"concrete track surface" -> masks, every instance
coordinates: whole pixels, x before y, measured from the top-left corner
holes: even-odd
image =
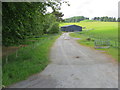
[[[50,58],[51,62],[42,72],[37,74],[30,77],[26,80],[20,82],[10,86],[10,88],[118,88],[118,64],[110,57],[96,50],[78,44],[75,40],[75,38],[73,38],[69,37],[69,33],[64,33],[58,38],[51,49]]]

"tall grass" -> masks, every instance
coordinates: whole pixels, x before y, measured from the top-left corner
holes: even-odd
[[[39,38],[37,38],[37,42],[34,43],[26,47],[22,48],[21,47],[18,51],[18,56],[17,58],[15,53],[14,53],[8,56],[8,63],[5,63],[4,60],[5,62],[5,57],[3,57],[3,67],[2,66],[3,74],[2,76],[3,80],[3,85],[7,86],[17,82],[23,80],[27,79],[28,77],[29,76],[36,73],[40,72],[50,63],[49,59],[49,55],[50,49],[54,42],[59,36],[60,35],[47,35],[47,36]],[[34,38],[30,39],[33,40],[34,40]]]

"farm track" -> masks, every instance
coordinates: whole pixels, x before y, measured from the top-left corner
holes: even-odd
[[[45,69],[45,70],[40,73],[37,74],[30,77],[26,80],[20,82],[13,85],[9,86],[9,88],[118,88],[118,63],[111,58],[106,56],[105,54],[101,53],[96,50],[91,49],[87,47],[85,47],[76,43],[75,39],[69,37],[69,33],[63,33],[60,38],[58,38],[51,50],[51,52],[50,56],[51,62]]]

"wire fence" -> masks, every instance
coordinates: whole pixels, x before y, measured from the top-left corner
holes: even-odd
[[[23,55],[28,55],[29,57],[29,52],[33,52],[35,48],[36,49],[38,46],[42,45],[49,40],[55,38],[52,36],[48,37],[50,36],[45,36],[43,37],[47,37],[33,42],[32,44],[28,45],[20,45],[17,47],[18,48],[12,51],[11,49],[11,52],[8,48],[10,47],[7,47],[7,50],[2,50],[6,52],[2,52],[7,54],[3,55],[5,56],[2,56],[2,63],[3,65],[8,63],[9,62],[13,62],[11,61],[16,60],[22,56],[23,58]]]

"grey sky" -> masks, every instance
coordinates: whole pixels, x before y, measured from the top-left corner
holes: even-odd
[[[103,16],[118,17],[118,4],[119,0],[66,0],[69,1],[70,5],[71,6],[68,6],[64,4],[62,6],[61,12],[63,12],[64,16],[63,18],[68,18],[74,16],[84,16],[89,17],[91,18],[97,16],[95,17],[100,16],[100,17]]]

